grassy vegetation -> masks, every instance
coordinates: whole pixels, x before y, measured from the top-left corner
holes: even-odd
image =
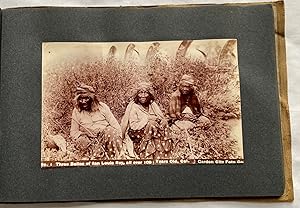
[[[43,140],[51,135],[61,134],[67,141],[68,154],[64,156],[56,150],[48,148],[42,143],[42,160],[71,160],[82,159],[75,150],[73,142],[69,138],[71,115],[73,108],[73,101],[75,88],[79,82],[85,83],[95,88],[100,100],[108,105],[111,109],[118,121],[120,121],[123,115],[131,97],[136,83],[140,81],[149,81],[153,83],[156,94],[155,97],[163,112],[167,113],[170,94],[176,90],[180,79],[183,74],[192,74],[196,79],[196,91],[206,114],[213,124],[207,128],[197,127],[187,132],[178,132],[171,135],[177,144],[174,153],[174,158],[224,159],[233,158],[237,158],[236,145],[236,138],[232,138],[230,134],[230,126],[226,123],[226,119],[234,118],[240,119],[240,111],[239,83],[236,72],[237,67],[229,63],[223,64],[211,64],[211,62],[198,59],[181,58],[176,60],[157,54],[149,61],[147,65],[143,65],[133,62],[127,62],[112,60],[108,61],[104,59],[95,62],[78,64],[74,63],[66,63],[44,71],[43,84],[43,116],[42,129],[44,137]],[[85,156],[90,158],[90,154]]]

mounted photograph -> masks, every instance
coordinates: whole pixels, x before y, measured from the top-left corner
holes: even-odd
[[[41,168],[81,166],[145,165],[190,164],[200,165],[205,164],[244,164],[240,87],[238,61],[238,39],[207,39],[200,40],[153,41],[145,42],[43,42],[42,47],[42,103],[41,144]]]

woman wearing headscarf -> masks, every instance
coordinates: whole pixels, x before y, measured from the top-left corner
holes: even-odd
[[[192,75],[184,74],[181,78],[178,89],[171,95],[169,106],[169,114],[171,123],[174,123],[178,128],[183,129],[187,129],[194,128],[196,122],[200,122],[203,125],[209,125],[210,121],[208,118],[203,115],[203,110],[198,98],[195,92],[195,80]]]
[[[105,159],[116,159],[120,158],[122,149],[121,128],[118,122],[112,113],[107,105],[99,100],[95,94],[94,88],[85,84],[81,84],[80,86],[76,88],[75,96],[74,100],[75,106],[72,113],[72,117],[70,133],[71,137],[75,143],[77,148],[82,152],[86,152],[89,148],[91,146],[98,144],[100,150],[96,152],[94,156],[103,158],[103,154]]]
[[[124,116],[122,120],[121,125],[123,137],[128,137],[132,140],[133,144],[134,153],[141,159],[157,159],[170,158],[172,149],[173,143],[169,136],[169,130],[167,121],[164,116],[162,112],[157,104],[154,99],[154,91],[150,83],[143,82],[138,84],[134,98],[128,105]]]

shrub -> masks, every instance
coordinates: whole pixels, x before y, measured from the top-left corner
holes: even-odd
[[[71,115],[73,108],[74,91],[78,83],[84,83],[94,87],[101,101],[107,104],[119,122],[125,111],[127,105],[133,93],[135,84],[140,81],[149,81],[153,83],[156,94],[155,93],[156,100],[166,115],[167,112],[170,94],[176,90],[180,79],[183,74],[192,74],[196,79],[196,92],[201,102],[205,113],[211,120],[213,125],[207,129],[196,128],[190,132],[189,141],[181,139],[175,152],[173,157],[188,158],[193,155],[199,158],[207,159],[214,158],[235,158],[237,154],[235,149],[236,139],[230,136],[230,126],[225,123],[222,119],[227,118],[240,118],[240,108],[239,85],[236,65],[226,63],[226,65],[211,65],[209,61],[188,58],[174,59],[158,53],[145,65],[141,65],[135,62],[125,62],[112,59],[108,60],[104,59],[89,63],[66,63],[49,68],[43,70],[43,95],[42,130],[44,139],[50,135],[60,134],[67,139],[69,154],[66,156],[58,156],[57,153],[45,147],[42,148],[42,160],[56,160],[79,159],[75,153],[74,145],[69,137],[71,119]],[[186,138],[186,135],[182,134],[180,138]]]

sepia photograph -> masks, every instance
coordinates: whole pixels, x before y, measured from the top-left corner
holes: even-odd
[[[244,163],[240,88],[238,61],[238,39],[208,39],[204,40],[189,40],[134,42],[43,42],[42,47],[42,103],[41,144],[41,168],[81,166],[144,165],[189,164],[199,165],[203,164],[238,165]]]

